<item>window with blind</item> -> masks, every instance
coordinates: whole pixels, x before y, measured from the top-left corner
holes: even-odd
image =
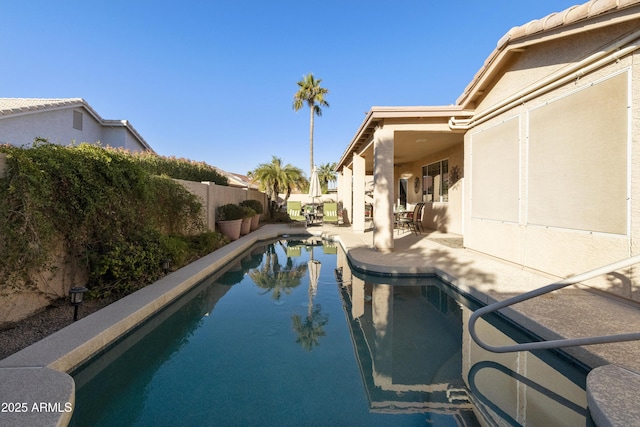
[[[423,201],[428,202],[448,202],[448,189],[449,185],[448,166],[448,160],[443,160],[422,167],[423,183]]]
[[[601,80],[529,111],[528,190],[528,223],[539,225],[626,235],[628,226],[628,159],[630,135],[629,112],[631,105],[629,94],[630,71],[626,71]]]

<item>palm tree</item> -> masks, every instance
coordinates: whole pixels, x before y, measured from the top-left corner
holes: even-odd
[[[294,95],[293,108],[296,111],[300,110],[305,104],[309,106],[310,110],[310,165],[309,176],[311,176],[314,164],[313,159],[313,144],[314,122],[314,115],[321,116],[322,114],[321,106],[330,107],[324,97],[329,93],[328,89],[320,87],[321,79],[315,79],[311,73],[303,77],[301,81],[297,82],[299,89]]]
[[[284,202],[286,203],[291,193],[292,189],[296,188],[300,188],[304,186],[306,179],[302,170],[289,164],[283,165],[280,158],[273,156],[271,163],[265,163],[261,164],[255,169],[247,174],[254,182],[259,182],[261,190],[265,191],[267,195],[271,200],[276,200],[281,191],[286,193]]]
[[[317,170],[319,179],[324,193],[326,193],[330,182],[336,182],[336,174],[335,170],[336,166],[336,162],[331,163],[321,164]]]

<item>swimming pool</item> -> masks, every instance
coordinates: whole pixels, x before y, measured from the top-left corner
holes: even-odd
[[[478,416],[507,425],[585,425],[588,421],[584,388],[586,371],[552,353],[497,355],[488,353],[476,346],[465,332],[465,323],[475,305],[435,278],[396,278],[361,275],[351,270],[342,251],[330,242],[304,237],[263,242],[238,260],[236,266],[222,275],[213,275],[125,338],[72,374],[77,384],[76,405],[71,426],[173,425],[415,425],[478,425]],[[521,331],[495,317],[479,325],[482,333],[496,340],[517,340]]]

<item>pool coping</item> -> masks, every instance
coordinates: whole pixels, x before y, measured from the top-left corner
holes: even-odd
[[[265,225],[255,231],[196,261],[162,278],[156,282],[74,323],[38,342],[0,361],[0,396],[10,396],[15,403],[25,403],[28,410],[24,412],[0,412],[0,425],[20,427],[26,425],[67,426],[73,414],[67,410],[67,403],[74,404],[75,384],[69,373],[192,288],[204,278],[222,269],[256,243],[289,234],[321,235],[341,244],[351,264],[360,271],[391,276],[436,275],[469,296],[487,304],[498,299],[491,291],[466,278],[449,265],[434,261],[422,266],[411,262],[399,263],[387,254],[376,252],[363,240],[363,236],[345,229],[293,228],[287,225]],[[600,416],[598,425],[606,425],[612,407],[608,400],[615,400],[618,408],[622,396],[607,389],[592,394],[588,387],[587,394],[589,402]],[[533,332],[548,339],[562,337],[558,333],[537,322],[518,310],[510,309],[507,315]],[[593,367],[607,364],[606,360],[586,349],[580,347],[573,356]],[[612,371],[594,371],[593,378],[587,384],[604,384],[603,378]],[[548,278],[532,275],[543,284],[548,284]],[[630,417],[636,416],[634,412],[629,412]],[[630,405],[634,400],[627,397]],[[43,410],[39,410],[43,402]]]

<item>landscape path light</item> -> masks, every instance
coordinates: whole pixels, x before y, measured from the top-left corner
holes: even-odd
[[[78,320],[78,308],[83,301],[83,295],[89,290],[85,287],[74,287],[69,290],[70,295],[71,305],[74,306],[74,321]]]

